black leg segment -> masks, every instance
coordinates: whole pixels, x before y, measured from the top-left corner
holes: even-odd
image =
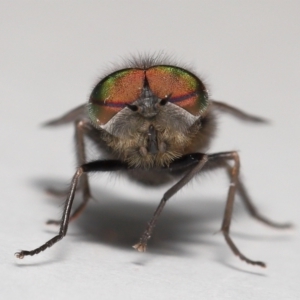
[[[72,179],[70,190],[64,207],[62,218],[60,222],[60,226],[59,233],[54,237],[41,246],[33,250],[28,251],[26,250],[21,250],[20,252],[14,253],[16,257],[21,259],[25,256],[32,256],[37,254],[49,248],[60,240],[66,235],[70,218],[70,215],[75,194],[77,186],[81,176],[86,173],[91,172],[99,172],[116,171],[128,168],[127,164],[120,161],[114,160],[108,160],[104,161],[97,161],[85,164],[78,168]]]
[[[138,243],[133,246],[137,250],[142,252],[146,250],[147,246],[147,242],[150,238],[159,216],[161,213],[167,201],[193,178],[199,172],[221,167],[226,169],[229,173],[230,178],[230,182],[221,230],[228,245],[235,255],[247,263],[264,267],[266,266],[264,262],[251,260],[242,254],[236,246],[230,236],[230,228],[236,191],[239,191],[246,206],[252,216],[269,225],[279,228],[286,228],[290,227],[290,224],[276,224],[259,215],[255,207],[250,200],[243,186],[239,181],[239,176],[240,162],[238,153],[234,151],[231,152],[222,152],[208,155],[197,153],[186,155],[170,164],[169,169],[172,172],[187,170],[186,174],[173,186],[165,193],[158,206],[152,218],[148,224]],[[233,162],[232,167],[228,162]]]

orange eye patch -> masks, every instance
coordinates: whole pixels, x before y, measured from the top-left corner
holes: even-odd
[[[145,69],[130,68],[114,72],[106,77],[97,84],[92,93],[89,102],[88,111],[90,119],[94,124],[101,125],[105,124],[115,115],[127,105],[125,104],[131,104],[140,98],[146,76],[151,90],[157,97],[162,99],[170,95],[169,102],[173,103],[186,110],[195,116],[199,116],[204,112],[208,105],[208,95],[204,84],[194,75],[188,71],[178,67],[165,65],[158,65]]]

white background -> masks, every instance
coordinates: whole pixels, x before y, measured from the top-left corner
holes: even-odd
[[[300,1],[47,1],[1,1],[0,3],[0,118],[1,122],[0,283],[0,299],[267,299],[300,299],[300,257],[299,221],[300,79]],[[225,243],[221,234],[215,234],[220,228],[228,185],[221,171],[198,178],[181,191],[167,204],[146,253],[139,253],[130,248],[138,239],[165,189],[153,191],[112,176],[97,175],[91,180],[96,201],[92,201],[80,219],[71,224],[67,237],[52,248],[36,256],[18,260],[12,255],[18,250],[35,248],[53,236],[58,229],[44,224],[48,218],[59,218],[63,201],[49,196],[43,191],[46,186],[67,187],[75,169],[72,126],[52,129],[41,128],[42,122],[58,116],[72,108],[87,101],[91,89],[103,72],[113,63],[130,54],[152,53],[160,49],[191,65],[208,82],[213,99],[223,100],[244,110],[273,120],[271,125],[253,125],[220,115],[218,136],[209,151],[240,150],[242,166],[242,175],[255,202],[263,214],[276,221],[292,221],[295,225],[295,229],[283,231],[275,230],[251,219],[237,198],[232,230],[233,239],[244,254],[267,263],[266,269],[245,264],[233,255]]]

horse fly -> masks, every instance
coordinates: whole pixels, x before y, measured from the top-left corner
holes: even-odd
[[[278,228],[289,228],[290,224],[277,224],[267,219],[258,212],[249,197],[239,177],[240,161],[238,153],[234,150],[209,154],[206,150],[215,133],[215,111],[221,111],[230,114],[242,120],[258,123],[265,123],[264,119],[250,115],[227,104],[211,99],[203,82],[193,73],[186,68],[170,62],[159,55],[155,57],[142,57],[128,61],[127,65],[104,77],[94,88],[87,104],[81,105],[59,118],[47,123],[49,127],[75,122],[75,131],[78,167],[71,182],[61,220],[50,220],[46,223],[60,225],[59,233],[40,247],[30,251],[22,250],[14,255],[20,259],[40,253],[58,242],[66,235],[69,223],[81,214],[91,197],[87,173],[96,172],[122,172],[132,180],[144,185],[155,187],[173,182],[173,186],[166,191],[139,241],[133,247],[139,251],[145,251],[159,216],[168,200],[196,176],[205,171],[224,167],[229,176],[230,182],[221,230],[226,242],[235,255],[247,263],[264,267],[266,266],[264,262],[252,260],[243,255],[230,237],[230,227],[235,196],[238,192],[251,216],[268,225]],[[86,162],[84,137],[93,141],[105,159]],[[71,213],[74,196],[78,188],[82,190],[83,196],[81,204]]]

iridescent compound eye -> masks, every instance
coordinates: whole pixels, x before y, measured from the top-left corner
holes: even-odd
[[[129,104],[137,100],[141,93],[144,80],[144,70],[138,69],[126,69],[112,73],[97,84],[90,97],[88,110],[89,116],[93,124],[98,125],[105,125],[109,120],[129,103]]]
[[[145,71],[152,92],[158,97],[162,99],[170,95],[169,102],[176,104],[195,116],[199,116],[204,113],[208,105],[208,94],[204,85],[196,76],[186,70],[178,67],[163,65],[159,66],[154,66]]]
[[[179,106],[195,116],[199,116],[204,113],[208,105],[208,95],[204,85],[195,75],[181,68],[167,65],[159,65],[144,69],[132,68],[128,69],[124,69],[113,73],[101,80],[94,89],[89,100],[88,113],[91,120],[94,125],[99,126],[106,124],[110,119],[126,106],[126,104],[131,104],[137,100],[141,95],[146,76],[150,89],[158,98],[162,99],[169,97],[168,101]]]

